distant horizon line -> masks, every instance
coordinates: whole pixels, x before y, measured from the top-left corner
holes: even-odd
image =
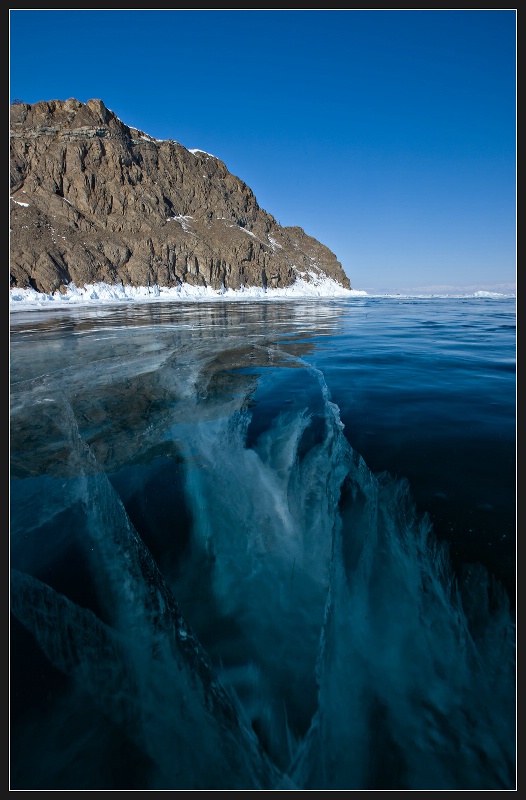
[[[481,291],[485,291],[505,293],[516,293],[516,282],[504,282],[491,284],[487,283],[467,284],[432,284],[404,286],[363,286],[357,287],[351,282],[353,290],[370,292],[405,293],[409,292],[458,293],[471,293]]]

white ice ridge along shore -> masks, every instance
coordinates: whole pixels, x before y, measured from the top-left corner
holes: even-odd
[[[346,289],[329,277],[312,277],[309,282],[300,278],[290,287],[278,288],[246,287],[238,290],[222,289],[216,290],[210,287],[194,286],[185,284],[175,287],[146,286],[138,287],[102,283],[87,284],[82,288],[70,283],[65,293],[56,292],[47,294],[38,292],[30,288],[15,288],[10,290],[10,309],[56,305],[108,304],[123,301],[143,302],[154,301],[174,301],[257,300],[333,298],[344,298],[356,296],[365,296],[366,292]]]

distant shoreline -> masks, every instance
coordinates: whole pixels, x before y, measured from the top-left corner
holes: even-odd
[[[186,284],[175,288],[153,286],[147,287],[133,287],[120,284],[111,286],[104,283],[87,284],[82,289],[71,284],[64,295],[57,291],[52,294],[40,293],[31,288],[10,288],[9,311],[40,309],[55,307],[59,308],[137,302],[174,302],[253,301],[304,300],[366,298],[419,298],[423,299],[440,298],[473,298],[516,299],[516,293],[480,290],[472,291],[431,291],[421,290],[383,291],[346,289],[331,279],[313,282],[297,281],[293,286],[282,289],[251,287],[240,290],[215,290],[209,287],[197,287]]]

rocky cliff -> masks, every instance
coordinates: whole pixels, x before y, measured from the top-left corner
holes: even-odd
[[[160,141],[122,123],[100,100],[90,100],[85,104],[73,99],[11,105],[11,202],[10,267],[12,287],[29,287],[47,293],[65,289],[69,282],[80,286],[101,281],[109,284],[175,286],[181,283],[231,289],[251,286],[288,287],[301,275],[306,279],[324,274],[350,289],[350,282],[333,252],[298,227],[281,227],[272,216],[260,208],[250,187],[230,173],[222,161],[200,150],[189,150],[173,140]]]

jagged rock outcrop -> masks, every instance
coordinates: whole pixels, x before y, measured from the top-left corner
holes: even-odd
[[[307,279],[324,273],[348,289],[350,282],[333,252],[298,227],[281,227],[272,216],[260,208],[252,191],[217,158],[199,150],[189,150],[173,140],[160,141],[122,123],[99,99],[83,103],[73,99],[11,105],[11,204],[10,265],[11,287],[31,287],[41,292],[63,291],[69,282],[78,286],[101,281],[111,284],[175,286],[181,283],[237,289],[243,286],[287,287],[301,274]]]

